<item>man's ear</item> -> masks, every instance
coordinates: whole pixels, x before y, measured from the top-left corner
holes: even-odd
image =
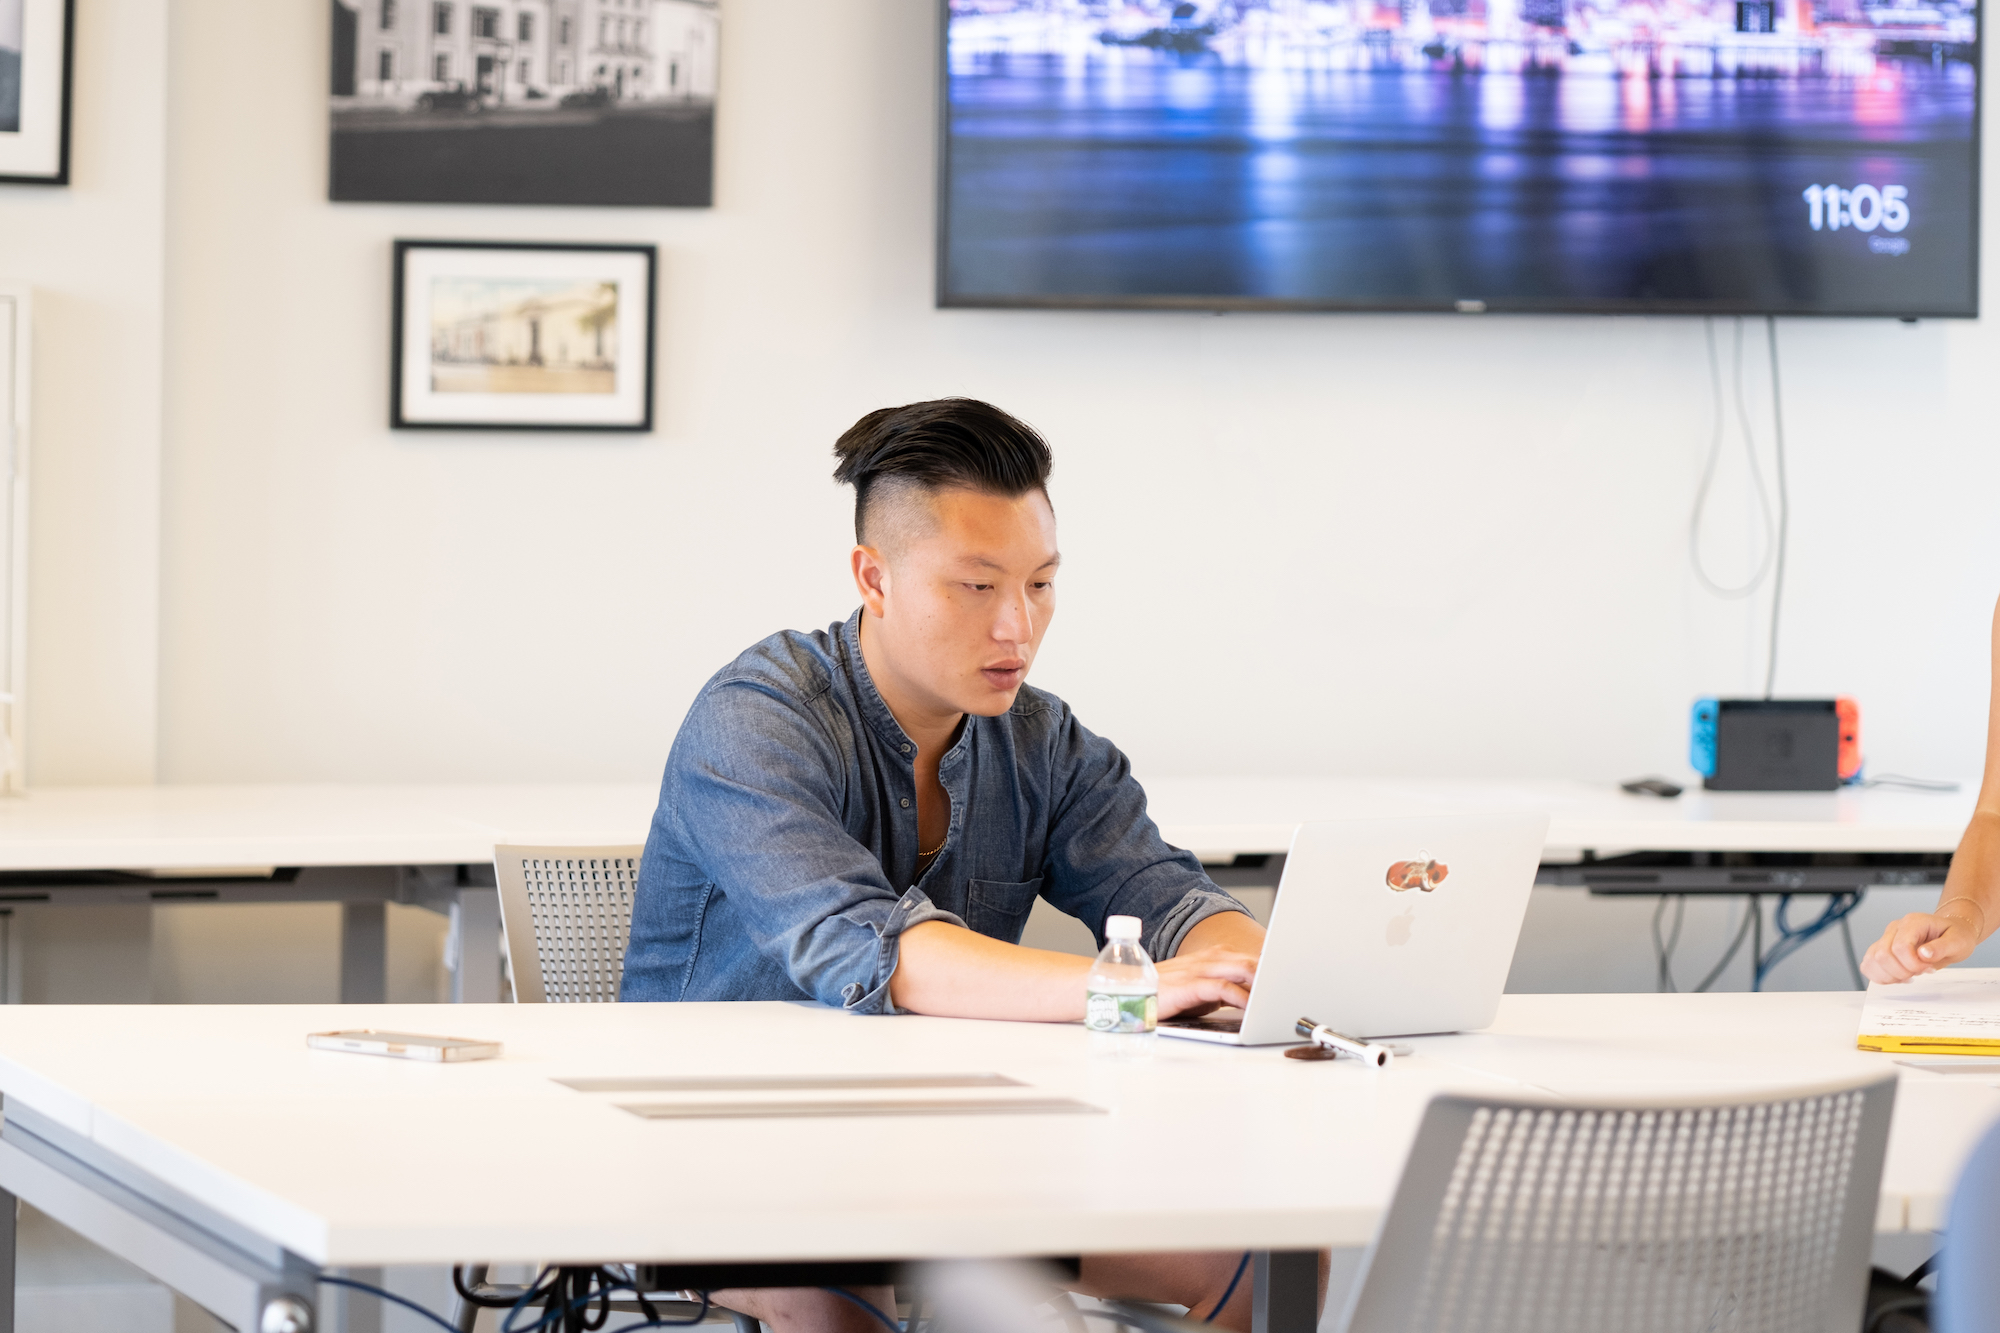
[[[858,544],[851,550],[851,566],[856,585],[866,611],[878,619],[884,618],[890,586],[890,573],[887,561],[878,549]]]

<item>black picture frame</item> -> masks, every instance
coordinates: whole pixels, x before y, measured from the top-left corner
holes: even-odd
[[[681,0],[652,4],[580,6],[572,0],[479,0],[469,5],[412,0],[329,0],[327,197],[332,202],[579,207],[711,208],[723,10],[721,0]]]
[[[658,248],[652,244],[398,239],[393,245],[390,401],[390,427],[396,430],[649,434],[654,430]],[[519,310],[478,317],[483,325],[514,318],[528,324],[531,350],[528,359],[486,356],[484,326],[475,335],[482,354],[478,359],[438,361],[436,317],[429,303],[435,293],[412,292],[412,264],[421,268],[417,279],[455,278],[495,282],[600,283],[615,274],[620,286],[611,316],[596,323],[600,341],[609,318],[617,321],[616,355],[610,366],[577,361],[560,370],[540,360],[541,324]],[[440,365],[462,367],[461,379],[474,380],[592,379],[611,374],[611,391],[569,388],[537,393],[521,387],[489,391],[438,388]],[[423,345],[431,348],[431,373],[422,386],[414,384],[415,353],[411,332],[419,321],[429,330]],[[535,257],[600,258],[604,263],[552,262],[536,267]],[[433,401],[456,397],[466,412],[451,416],[452,404]],[[518,398],[521,411],[513,416],[495,415]],[[642,334],[636,356],[625,345],[633,333]],[[619,367],[631,366],[633,379],[619,385]],[[602,405],[582,403],[580,399],[601,396],[613,400]],[[641,310],[627,313],[634,294],[643,297]],[[493,256],[496,263],[478,264],[481,255]]]
[[[17,86],[21,87],[20,122],[26,123],[31,113],[38,118],[52,115],[56,118],[53,162],[45,169],[0,162],[0,184],[18,184],[62,187],[70,185],[73,73],[75,50],[75,0],[60,0],[60,33],[59,84],[52,98],[39,99],[32,108],[26,97],[29,88],[22,79],[21,66],[17,65]],[[24,10],[35,6],[38,0],[24,0]],[[52,4],[54,0],[40,0],[44,5]]]

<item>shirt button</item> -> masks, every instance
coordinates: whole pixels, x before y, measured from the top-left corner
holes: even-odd
[[[909,744],[905,743],[901,747],[902,752],[909,753],[911,748]]]
[[[907,809],[910,805],[910,802],[906,797],[900,801],[902,807]]]

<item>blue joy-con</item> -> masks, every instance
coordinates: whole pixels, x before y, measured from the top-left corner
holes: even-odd
[[[1715,776],[1716,766],[1718,700],[1714,698],[1701,698],[1693,704],[1691,719],[1690,761],[1693,768],[1705,778]]]

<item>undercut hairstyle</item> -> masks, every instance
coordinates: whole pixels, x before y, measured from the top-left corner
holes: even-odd
[[[962,396],[875,410],[859,420],[836,440],[834,480],[856,490],[855,530],[857,544],[869,544],[870,517],[886,502],[915,490],[927,495],[957,487],[1011,499],[1039,489],[1045,497],[1053,459],[1048,445],[1036,431],[998,407]]]

